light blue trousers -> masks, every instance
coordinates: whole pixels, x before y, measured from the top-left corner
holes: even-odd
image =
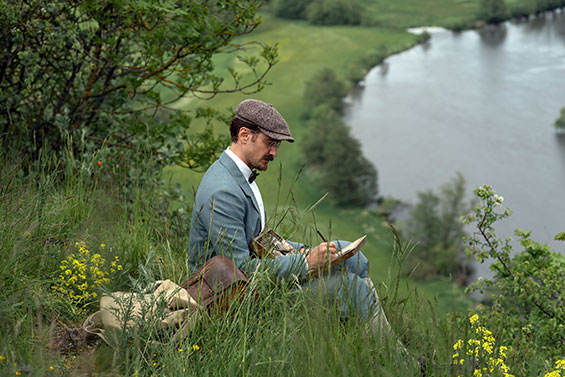
[[[353,316],[368,320],[374,317],[378,310],[378,299],[375,295],[375,293],[366,283],[363,279],[368,277],[368,260],[360,250],[352,257],[333,267],[330,273],[323,273],[318,277],[306,282],[301,285],[307,290],[311,290],[313,294],[336,304],[344,317],[348,317]],[[339,249],[344,247],[350,243],[346,241],[331,241],[336,243]]]

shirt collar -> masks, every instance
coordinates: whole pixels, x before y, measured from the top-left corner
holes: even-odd
[[[236,164],[239,169],[243,175],[247,182],[252,172],[252,170],[232,151],[231,150],[228,145],[226,149],[226,153]]]

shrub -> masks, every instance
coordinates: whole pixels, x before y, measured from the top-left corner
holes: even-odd
[[[465,234],[460,217],[468,212],[471,205],[465,202],[465,180],[459,172],[454,179],[441,187],[439,195],[430,190],[418,193],[419,201],[411,211],[404,230],[405,237],[417,242],[412,253],[407,260],[406,269],[411,272],[413,277],[420,279],[433,279],[439,276],[446,276],[454,275],[460,278],[460,283],[464,283],[471,273],[468,258],[464,252],[464,245],[461,239]]]
[[[245,90],[247,95],[264,87],[264,76],[276,61],[276,47],[266,46],[239,59],[256,74],[247,82],[234,69],[228,69],[234,84],[223,84],[224,80],[214,72],[213,56],[218,53],[239,51],[244,47],[232,41],[236,37],[250,33],[262,22],[256,15],[259,2],[239,0],[221,0],[213,2],[186,0],[167,0],[156,2],[125,2],[116,0],[86,1],[31,0],[16,2],[2,2],[0,9],[0,104],[0,134],[5,147],[16,156],[24,154],[37,161],[43,153],[56,152],[62,164],[66,162],[64,152],[69,145],[74,153],[93,154],[102,147],[109,147],[113,153],[106,157],[125,170],[144,162],[149,178],[166,164],[177,163],[190,168],[205,168],[226,146],[208,133],[197,141],[188,136],[187,131],[193,117],[210,118],[211,114],[205,111],[188,116],[169,106],[181,98],[196,94],[209,98],[221,93]]]
[[[316,183],[322,190],[330,192],[332,201],[343,206],[365,206],[377,196],[377,172],[374,167],[363,155],[359,141],[351,136],[349,127],[340,120],[338,114],[328,105],[321,105],[312,112],[312,118],[308,126],[310,130],[305,139],[304,146],[304,152],[306,159],[306,165],[312,172]]]
[[[338,79],[334,71],[329,68],[324,68],[315,75],[307,82],[303,97],[303,101],[307,116],[315,107],[324,104],[328,105],[330,109],[340,115],[343,113],[344,107],[343,97],[348,93],[344,82]]]
[[[492,306],[484,308],[491,321],[498,323],[507,342],[513,343],[525,338],[529,340],[527,345],[528,353],[540,353],[546,358],[562,356],[565,352],[565,303],[563,299],[563,283],[565,279],[565,260],[562,255],[551,250],[549,246],[540,244],[530,239],[530,232],[522,231],[515,231],[523,248],[522,252],[513,252],[510,238],[498,239],[492,224],[511,215],[510,210],[502,206],[503,198],[497,194],[491,186],[485,185],[473,191],[481,201],[465,219],[465,224],[476,223],[477,230],[472,237],[467,238],[468,246],[467,253],[482,263],[488,258],[495,259],[490,268],[494,274],[493,279],[480,279],[470,290],[489,291],[492,296]],[[565,238],[562,232],[556,239]]]
[[[275,15],[282,18],[293,19],[306,19],[306,10],[308,6],[312,0],[274,0],[273,3],[273,10]]]
[[[479,18],[489,23],[495,23],[503,21],[507,18],[507,12],[505,0],[481,0],[479,7]]]
[[[357,25],[361,23],[363,9],[358,0],[314,0],[308,7],[306,13],[306,17],[309,22],[313,24],[326,25],[338,25],[342,24],[349,25]]]

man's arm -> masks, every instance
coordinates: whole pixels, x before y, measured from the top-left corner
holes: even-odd
[[[248,203],[246,198],[227,190],[222,190],[210,195],[200,215],[199,222],[208,229],[208,247],[213,248],[217,254],[225,255],[233,260],[236,265],[248,273],[255,271],[259,263],[268,268],[280,277],[288,278],[294,275],[304,278],[307,272],[306,256],[302,255],[288,255],[274,259],[263,259],[251,258],[246,232],[246,227],[253,226],[245,221],[250,219],[246,212]]]

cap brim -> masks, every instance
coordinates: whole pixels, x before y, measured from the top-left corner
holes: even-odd
[[[292,143],[296,140],[290,135],[279,133],[273,132],[265,129],[259,126],[259,128],[263,133],[271,138],[271,139],[279,141],[287,141]]]

